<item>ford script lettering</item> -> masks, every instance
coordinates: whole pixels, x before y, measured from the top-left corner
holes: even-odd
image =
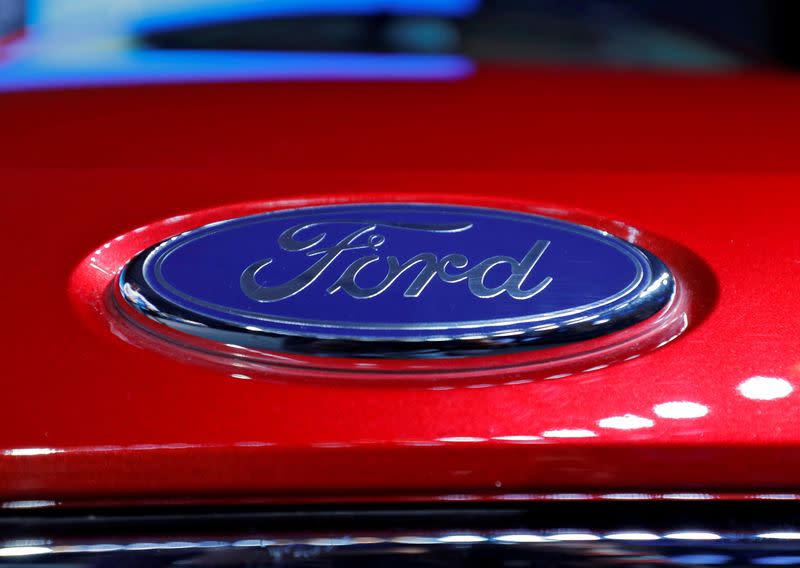
[[[434,253],[422,252],[402,263],[395,255],[386,257],[388,272],[376,286],[362,287],[355,282],[358,274],[372,264],[381,261],[379,254],[370,254],[355,260],[327,290],[330,295],[340,290],[357,299],[369,299],[383,294],[405,271],[416,270],[416,276],[402,294],[406,297],[418,297],[435,276],[448,283],[467,281],[469,290],[477,298],[492,298],[506,292],[513,299],[524,300],[531,298],[545,289],[552,280],[548,275],[530,289],[523,290],[522,285],[550,243],[539,239],[530,249],[521,261],[502,255],[489,257],[468,270],[458,273],[449,273],[448,268],[463,269],[470,263],[466,255],[457,253],[448,254],[439,259]],[[316,281],[337,258],[347,251],[370,249],[376,252],[386,241],[386,236],[375,231],[381,224],[370,224],[349,234],[333,246],[316,248],[325,240],[326,234],[321,233],[309,240],[298,240],[297,234],[318,227],[320,223],[295,225],[280,235],[278,242],[283,250],[291,252],[307,251],[306,256],[320,258],[306,270],[286,283],[271,287],[260,285],[255,278],[262,269],[273,262],[272,258],[253,263],[241,275],[241,288],[248,297],[260,302],[279,301],[295,295]],[[485,277],[490,270],[503,264],[510,268],[510,274],[501,285],[491,288],[486,286]],[[468,224],[452,228],[431,226],[427,227],[398,224],[392,226],[399,229],[427,231],[433,233],[469,230],[472,225]]]
[[[632,243],[591,227],[524,212],[445,204],[411,203],[367,203],[295,208],[224,220],[179,234],[140,253],[127,264],[119,279],[119,293],[132,307],[179,331],[224,343],[286,352],[355,356],[449,357],[564,344],[606,334],[646,319],[662,309],[673,295],[674,283],[668,268],[656,257]]]

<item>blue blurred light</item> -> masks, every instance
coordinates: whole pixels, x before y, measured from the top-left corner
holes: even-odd
[[[792,555],[779,556],[771,556],[756,558],[752,560],[753,564],[761,565],[776,566],[796,565],[800,564],[800,556]]]
[[[96,21],[114,21],[133,33],[144,33],[204,24],[253,18],[288,17],[315,15],[363,15],[382,14],[456,17],[468,15],[477,9],[481,0],[158,0],[148,0],[124,4],[110,8],[107,3],[100,0],[30,0],[28,7],[28,23],[33,26],[56,21],[61,25],[67,22],[76,28],[89,27]]]
[[[138,33],[221,21],[260,17],[279,17],[313,15],[366,15],[384,13],[400,15],[462,16],[470,13],[477,8],[478,0],[293,0],[271,1],[245,0],[229,0],[225,2],[217,2],[212,5],[168,12],[155,10],[135,24],[135,29]]]
[[[700,565],[715,565],[726,564],[732,560],[731,556],[718,554],[687,554],[685,555],[673,556],[669,558],[674,562],[685,564]]]
[[[137,84],[280,80],[454,80],[463,78],[471,74],[473,67],[470,61],[464,57],[452,55],[372,54],[348,53],[307,53],[183,51],[132,50],[103,52],[65,61],[39,57],[21,58],[8,62],[0,68],[0,91]]]

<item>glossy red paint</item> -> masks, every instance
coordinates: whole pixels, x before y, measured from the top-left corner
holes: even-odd
[[[466,81],[443,84],[272,84],[156,87],[1,95],[0,100],[0,182],[4,188],[5,218],[0,227],[4,248],[3,412],[0,418],[0,498],[6,501],[36,499],[64,502],[152,502],[176,500],[340,501],[362,499],[532,498],[544,492],[800,492],[800,424],[797,419],[800,319],[800,245],[795,226],[800,165],[795,156],[800,81],[776,74],[687,75],[575,72],[486,67]],[[362,200],[378,192],[411,199],[422,194],[455,194],[477,204],[503,199],[582,210],[629,224],[677,246],[673,261],[687,276],[697,323],[674,342],[637,359],[561,379],[512,384],[395,384],[253,379],[128,344],[100,325],[80,303],[82,280],[69,280],[84,258],[103,244],[149,223],[224,204],[351,194]]]

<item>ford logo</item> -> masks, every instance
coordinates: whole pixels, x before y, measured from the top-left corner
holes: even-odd
[[[462,356],[569,343],[603,335],[650,318],[666,304],[675,290],[672,276],[663,263],[647,251],[598,229],[538,215],[486,208],[433,204],[355,204],[282,210],[218,222],[178,235],[139,254],[126,266],[120,278],[121,295],[138,310],[180,331],[219,341],[274,350],[344,356]]]

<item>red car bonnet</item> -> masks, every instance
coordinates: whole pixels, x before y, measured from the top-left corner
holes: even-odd
[[[464,80],[450,82],[276,83],[159,86],[1,94],[0,169],[6,217],[0,228],[7,262],[0,288],[6,300],[1,379],[6,402],[0,421],[0,497],[5,501],[40,499],[62,503],[228,501],[532,498],[547,493],[578,492],[591,495],[700,493],[709,495],[783,493],[798,490],[800,427],[796,418],[800,323],[800,242],[796,228],[798,169],[795,140],[800,123],[798,79],[772,73],[689,74],[565,71],[485,65]],[[639,231],[678,275],[686,291],[688,329],[673,341],[639,357],[547,380],[524,371],[418,382],[352,381],[322,374],[284,376],[238,372],[125,341],[89,298],[138,250],[209,221],[272,207],[277,202],[417,201],[434,200],[489,206],[506,203],[551,209],[557,217],[594,219],[610,232]]]

